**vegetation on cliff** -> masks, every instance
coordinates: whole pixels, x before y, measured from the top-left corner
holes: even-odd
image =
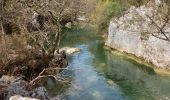
[[[119,17],[123,15],[127,9],[128,9],[132,6],[134,6],[138,7],[138,6],[146,4],[149,0],[92,0],[94,5],[95,5],[94,8],[91,13],[90,18],[91,22],[97,25],[98,25],[99,29],[103,30],[104,28],[105,32],[107,27],[108,27],[110,21],[114,16],[114,18]]]

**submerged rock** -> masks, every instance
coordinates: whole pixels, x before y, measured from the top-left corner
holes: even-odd
[[[94,95],[95,100],[103,100],[104,98],[103,93],[102,95],[101,91],[94,91],[90,94],[92,94],[93,97]]]

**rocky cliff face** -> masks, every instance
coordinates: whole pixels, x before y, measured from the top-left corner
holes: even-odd
[[[113,21],[110,22],[108,33],[108,37],[106,43],[106,45],[118,50],[124,52],[130,53],[136,55],[137,57],[141,57],[145,59],[146,61],[151,63],[155,65],[159,68],[170,69],[170,42],[160,39],[148,33],[155,32],[156,30],[156,28],[150,26],[151,24],[151,20],[146,16],[152,16],[156,13],[157,13],[159,5],[161,5],[161,1],[159,0],[155,0],[155,2],[150,2],[146,5],[136,8],[135,7],[131,7],[122,17],[118,18]],[[170,31],[170,26],[168,23],[163,30]],[[158,23],[158,25],[161,25],[162,23],[161,21],[157,20],[154,21]]]

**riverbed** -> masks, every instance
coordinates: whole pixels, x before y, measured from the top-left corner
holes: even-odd
[[[61,95],[64,100],[170,100],[170,76],[161,76],[154,72],[154,70],[144,64],[139,63],[125,56],[120,55],[112,53],[104,49],[104,40],[99,33],[95,28],[85,27],[74,27],[71,29],[65,29],[63,33],[61,44],[62,47],[66,46],[80,48],[81,50],[80,52],[76,53],[69,57],[69,67],[73,70],[67,70],[63,72],[64,75],[71,77],[70,85],[61,87],[61,85],[52,82],[48,82],[46,87],[51,95]]]

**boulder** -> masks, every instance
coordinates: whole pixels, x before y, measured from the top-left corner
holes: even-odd
[[[40,100],[38,99],[27,97],[23,97],[19,95],[17,95],[10,97],[10,99],[8,100]]]
[[[6,98],[8,92],[7,89],[8,85],[2,82],[0,82],[0,100],[4,100],[2,99]]]
[[[79,52],[81,50],[78,48],[66,47],[62,48],[58,51],[60,52],[64,52],[63,51],[67,54],[65,55],[70,55],[74,53]],[[55,54],[57,53],[56,51]]]
[[[31,97],[37,98],[41,100],[43,99],[44,100],[49,100],[50,98],[48,95],[46,88],[42,87],[37,87],[39,88],[36,88],[33,92]]]

